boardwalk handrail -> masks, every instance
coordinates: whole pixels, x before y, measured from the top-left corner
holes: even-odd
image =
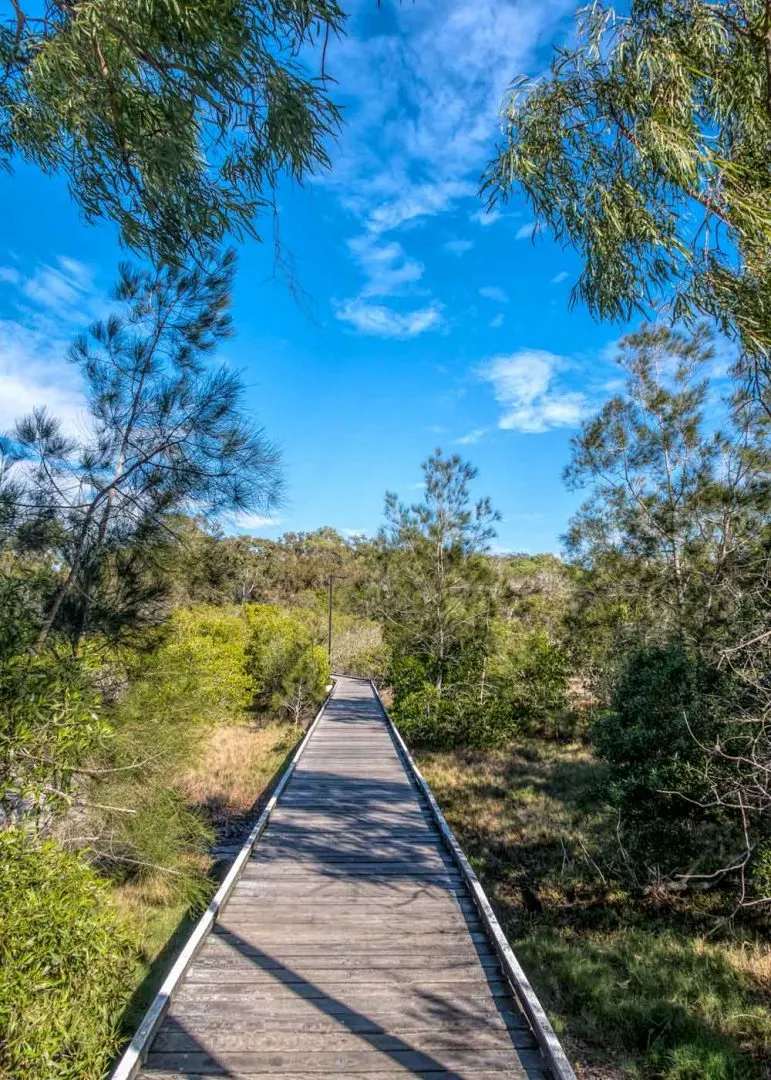
[[[156,1033],[168,1009],[175,991],[210,932],[218,914],[229,898],[251,854],[253,847],[265,829],[280,797],[323,714],[331,695],[325,700],[295,751],[276,788],[241,848],[231,867],[205,912],[199,920],[174,964],[147,1010],[132,1039],[120,1058],[110,1076],[110,1080],[133,1080],[141,1066]]]
[[[577,1080],[575,1073],[543,1008],[524,971],[518,961],[497,919],[481,884],[452,830],[444,817],[428,784],[420,772],[387,709],[373,680],[368,678],[370,684],[384,714],[403,760],[425,798],[445,844],[459,869],[470,891],[476,907],[493,944],[504,972],[529,1022],[543,1054],[556,1080]]]

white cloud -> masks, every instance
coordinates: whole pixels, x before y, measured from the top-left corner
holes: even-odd
[[[221,522],[226,532],[248,534],[258,529],[279,526],[282,522],[283,518],[263,515],[257,512],[244,511],[236,513],[224,515]]]
[[[499,312],[489,322],[489,327],[496,329],[501,327],[505,321],[505,317],[503,313]]]
[[[44,407],[61,420],[66,430],[72,434],[82,429],[85,422],[85,401],[78,372],[65,358],[68,342],[22,324],[18,320],[0,320],[0,429],[6,430],[12,426],[15,420],[29,413],[36,407]]]
[[[581,392],[564,389],[558,382],[559,373],[568,365],[564,358],[543,350],[523,349],[511,354],[494,357],[481,372],[483,378],[493,386],[495,398],[504,409],[497,425],[503,429],[531,433],[541,433],[554,428],[578,426],[588,406],[586,395]]]
[[[392,230],[412,221],[435,215],[451,208],[458,199],[473,197],[476,193],[476,185],[469,181],[451,180],[421,184],[372,209],[366,219],[366,225],[369,230],[377,234]]]
[[[478,428],[455,440],[456,444],[467,445],[474,444],[484,437],[487,432],[488,428]]]
[[[515,240],[529,239],[533,237],[535,230],[537,224],[533,221],[524,224],[518,229],[515,235]]]
[[[479,176],[500,131],[500,108],[513,73],[533,68],[541,45],[551,40],[561,19],[573,10],[573,0],[443,0],[436,3],[373,6],[372,0],[351,0],[351,16],[346,37],[329,44],[326,68],[337,81],[337,96],[345,110],[345,124],[334,153],[334,168],[319,181],[338,190],[341,203],[373,238],[381,240],[393,232],[419,226],[431,217],[464,209],[465,216],[486,227],[503,216],[497,208],[488,212],[479,204]],[[398,327],[398,336],[412,336],[404,317],[381,306],[367,311],[363,299],[406,292],[423,277],[423,266],[400,249],[386,272],[373,275],[371,266],[361,265],[367,282],[357,298],[348,300],[337,314],[368,332],[383,333],[382,326]],[[459,256],[470,243],[459,238],[444,248]],[[431,326],[438,325],[437,304],[422,309]],[[351,251],[358,261],[362,252]]]
[[[12,283],[16,285],[25,299],[31,301],[39,311],[57,319],[80,324],[101,314],[103,309],[103,302],[96,289],[92,269],[77,260],[60,255],[56,260],[56,265],[42,264],[28,277],[21,275]]]
[[[384,5],[377,10],[371,0],[352,0],[348,34],[328,46],[326,68],[337,81],[337,96],[345,108],[345,124],[334,154],[334,168],[319,181],[337,189],[343,206],[369,231],[380,236],[393,230],[416,225],[474,200],[466,214],[485,227],[500,219],[500,210],[484,211],[478,200],[479,176],[500,131],[500,109],[513,73],[534,68],[540,46],[551,40],[561,20],[574,9],[574,0],[444,0],[440,3]]]
[[[66,256],[60,256],[51,264],[41,264],[28,274],[17,266],[0,266],[0,281],[8,292],[9,308],[17,307],[17,317],[0,319],[0,428],[8,429],[17,418],[29,413],[35,407],[45,407],[62,421],[65,429],[71,434],[82,432],[87,423],[86,403],[78,370],[66,360],[66,356],[72,335],[104,311],[104,299],[96,288],[92,270],[84,264]]]
[[[455,239],[447,242],[443,245],[443,249],[448,252],[459,256],[471,250],[474,246],[473,241],[460,239]]]
[[[365,234],[348,241],[348,246],[368,279],[360,295],[364,297],[395,295],[408,291],[409,286],[419,281],[423,275],[424,269],[423,264],[414,259],[407,257],[401,244],[395,241],[381,242],[375,237]]]
[[[361,297],[341,303],[336,312],[337,318],[352,325],[361,333],[376,336],[406,340],[417,336],[427,331],[439,328],[443,322],[441,305],[434,303],[422,308],[407,312],[398,312],[383,305],[366,303]]]
[[[492,225],[496,222],[501,219],[502,215],[501,211],[497,209],[478,209],[470,215],[469,220],[484,227],[488,227]]]
[[[563,270],[559,272],[552,278],[550,283],[553,285],[557,285],[560,284],[568,278],[569,276],[568,272]]]
[[[501,288],[496,286],[485,286],[478,289],[479,296],[504,305],[509,303],[509,298],[505,291]]]

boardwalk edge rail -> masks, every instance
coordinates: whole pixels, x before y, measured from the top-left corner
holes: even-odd
[[[524,971],[518,961],[497,919],[481,884],[452,830],[448,824],[427,782],[420,772],[387,709],[373,680],[367,679],[371,686],[405,762],[427,802],[444,841],[468,886],[477,909],[494,946],[504,972],[530,1024],[544,1056],[556,1080],[577,1080],[575,1073],[543,1008]]]
[[[170,1005],[173,995],[187,970],[208,936],[221,909],[225,904],[239,879],[257,841],[265,829],[284,789],[288,783],[331,697],[331,692],[325,700],[305,734],[271,796],[206,910],[199,920],[146,1012],[131,1041],[123,1053],[110,1076],[110,1080],[133,1080],[143,1063],[153,1039]]]

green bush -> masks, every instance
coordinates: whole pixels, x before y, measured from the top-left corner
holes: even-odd
[[[210,893],[205,856],[214,836],[200,814],[188,806],[177,785],[180,778],[199,756],[207,732],[217,723],[242,721],[254,695],[253,683],[245,668],[249,627],[242,611],[202,606],[174,611],[156,648],[146,648],[129,658],[127,682],[108,711],[111,733],[98,757],[91,762],[95,776],[82,786],[86,804],[82,812],[90,827],[92,853],[101,869],[115,881],[139,880],[153,892],[198,907]],[[77,832],[84,832],[80,819]]]
[[[66,852],[54,842],[35,843],[19,827],[0,831],[0,1075],[11,1080],[100,1080],[119,1046],[119,1019],[131,986],[136,954],[131,940],[117,920],[107,898],[105,886],[80,858]]]
[[[165,628],[163,640],[158,648],[139,654],[136,675],[152,682],[154,693],[160,701],[165,698],[171,706],[182,701],[189,714],[209,722],[232,722],[252,704],[255,691],[254,681],[247,667],[247,648],[250,638],[250,626],[243,609],[199,605],[174,611]]]
[[[34,581],[31,576],[15,578],[0,575],[0,822],[38,814],[44,821],[56,810],[67,806],[72,770],[101,744],[110,730],[100,713],[100,700],[87,662],[66,652],[33,652],[38,627],[34,614]]]
[[[667,872],[693,864],[705,854],[712,854],[730,838],[718,814],[697,804],[710,800],[703,769],[706,754],[699,744],[709,745],[723,725],[724,677],[677,647],[646,647],[629,656],[613,688],[609,710],[594,723],[590,734],[596,753],[607,766],[606,796],[621,812],[626,850],[640,863]]]
[[[326,649],[314,643],[312,630],[313,614],[295,609],[285,609],[274,605],[256,604],[247,607],[250,636],[247,648],[247,671],[254,682],[256,707],[263,711],[298,723],[324,696],[324,690],[330,672]]]
[[[556,720],[566,713],[566,693],[569,663],[565,650],[551,639],[545,630],[525,630],[518,624],[497,624],[495,628],[495,647],[491,655],[488,674],[488,691],[496,700],[499,711],[513,714],[520,729],[529,733],[550,734],[554,729]]]
[[[382,630],[378,623],[346,612],[335,612],[333,618],[332,670],[339,673],[373,679],[380,685],[384,685],[387,679],[390,659],[390,650],[383,640]],[[326,621],[324,617],[321,629],[322,635],[326,633]]]
[[[392,715],[404,738],[410,746],[446,750],[461,747],[488,747],[504,741],[514,735],[518,729],[517,718],[508,704],[489,694],[481,702],[479,691],[468,691],[463,684],[451,684],[439,690],[433,683],[427,681],[425,668],[416,658],[409,657],[401,659],[391,666],[391,680],[393,691]]]

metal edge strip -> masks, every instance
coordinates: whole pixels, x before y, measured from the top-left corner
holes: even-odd
[[[532,1028],[541,1050],[556,1080],[577,1080],[576,1075],[546,1014],[525,973],[515,955],[497,919],[482,886],[458,841],[443,815],[428,784],[420,772],[382,700],[373,680],[367,679],[381,708],[402,756],[428,803],[444,842],[459,868],[494,946],[505,974]]]
[[[110,1080],[133,1080],[144,1061],[150,1045],[168,1009],[177,987],[211,930],[218,914],[227,901],[245,866],[257,841],[265,829],[271,816],[332,696],[334,688],[326,698],[296,750],[276,788],[239,852],[207,909],[199,920],[140,1023],[131,1041],[119,1059],[110,1076]]]

